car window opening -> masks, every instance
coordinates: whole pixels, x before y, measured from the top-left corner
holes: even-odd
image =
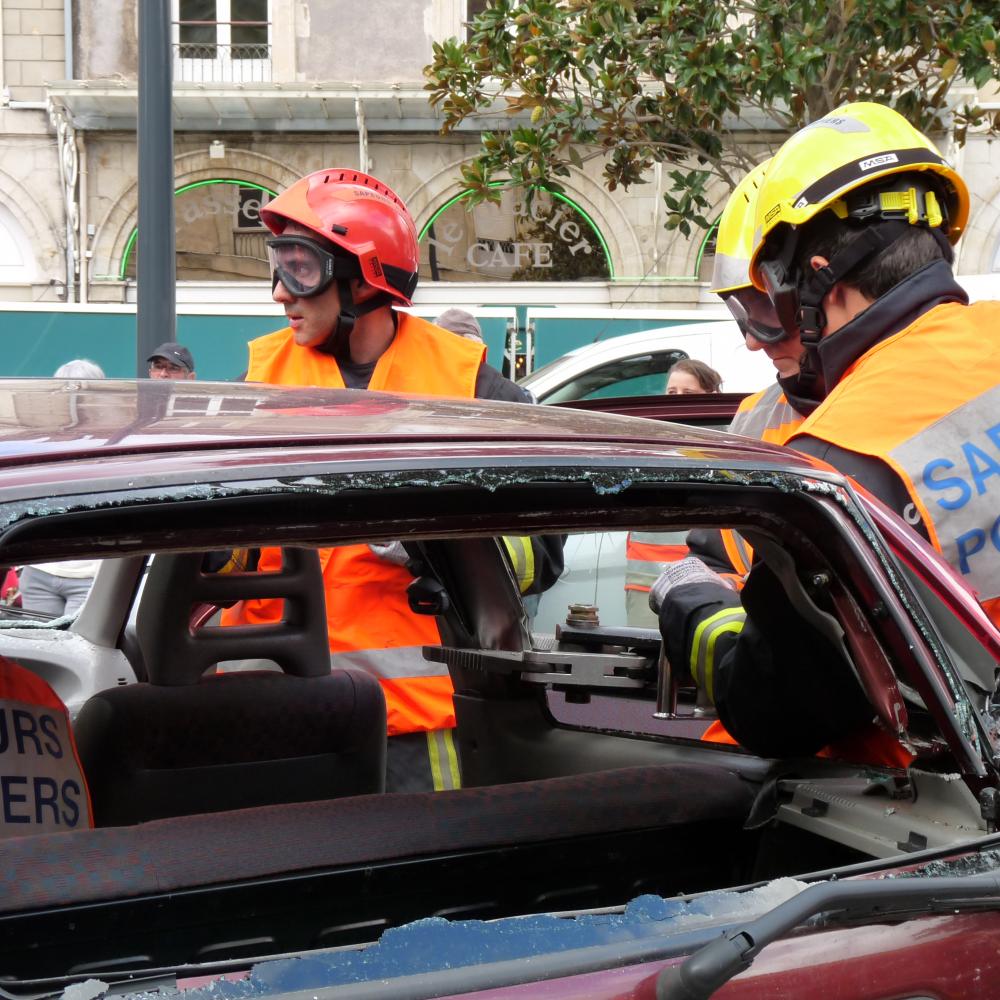
[[[0,859],[25,888],[17,907],[38,915],[70,905],[82,908],[76,938],[53,971],[24,947],[37,924],[18,922],[0,960],[15,978],[111,969],[116,952],[102,928],[113,905],[129,915],[128,947],[154,965],[190,964],[206,953],[232,963],[268,955],[267,932],[296,892],[297,922],[275,950],[356,945],[428,913],[417,905],[432,884],[434,913],[473,919],[610,907],[644,892],[662,897],[718,889],[943,848],[975,836],[981,809],[929,704],[927,676],[906,658],[905,608],[899,594],[877,593],[892,609],[874,612],[873,590],[853,563],[856,528],[837,511],[835,487],[780,472],[620,468],[587,470],[586,494],[608,523],[562,533],[553,560],[550,531],[493,533],[464,493],[437,534],[352,539],[338,546],[288,545],[269,554],[215,547],[142,556],[105,561],[94,594],[136,603],[98,655],[85,641],[87,608],[70,626],[0,627],[0,653],[26,664],[49,682],[70,708],[95,822],[38,855],[29,838],[0,839]],[[731,536],[729,547],[769,566],[783,613],[805,622],[836,651],[837,665],[871,704],[871,732],[897,745],[897,758],[874,757],[870,738],[791,760],[761,757],[734,743],[689,664],[667,662],[648,595],[664,564],[688,557],[696,533]],[[417,651],[453,683],[461,789],[401,796],[383,793],[393,672],[369,673],[338,656],[322,582],[324,566],[351,545],[410,582],[397,594],[438,636]],[[51,875],[77,848],[85,865],[110,865],[121,849],[147,858],[159,843],[174,859],[168,871],[138,864],[125,900],[93,883],[57,886]],[[490,492],[538,486],[538,472],[444,472],[439,484]],[[960,651],[962,685],[989,681],[988,655],[962,632],[944,636]],[[386,509],[385,478],[373,473],[335,489],[371,490],[373,514]],[[150,915],[163,907],[187,932],[158,941]],[[206,884],[230,887],[206,917],[193,901]],[[555,466],[544,473],[550,482],[580,483],[579,469]],[[725,505],[713,501],[720,485],[741,495]],[[206,865],[204,844],[226,842]],[[668,491],[643,506],[637,491]],[[461,890],[474,878],[479,891],[475,903]],[[56,643],[34,637],[48,630],[68,637]]]

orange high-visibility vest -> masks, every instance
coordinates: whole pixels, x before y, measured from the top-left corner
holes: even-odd
[[[367,545],[347,545],[319,550],[326,593],[328,633],[334,667],[357,666],[378,677],[386,697],[389,735],[454,727],[455,721],[451,682],[446,666],[424,662],[420,646],[441,643],[434,617],[414,615],[409,608],[405,591],[414,578],[404,567],[378,557]],[[458,336],[408,314],[399,314],[396,337],[376,364],[368,389],[474,399],[477,375],[486,352],[485,346]],[[288,385],[345,387],[339,368],[333,356],[296,345],[290,328],[250,341],[250,362],[246,380]],[[244,601],[223,613],[223,624],[247,624],[279,620],[281,600],[257,599]],[[274,570],[280,566],[280,549],[263,549],[261,554],[260,571]]]
[[[774,382],[768,388],[747,397],[742,401],[728,429],[732,433],[736,433],[770,443],[784,444],[790,435],[796,431],[804,419],[802,415],[791,406],[778,382]]]
[[[851,734],[818,751],[816,756],[862,764],[883,765],[905,769],[914,759],[914,755],[907,750],[890,734],[872,724],[866,728]],[[726,745],[739,746],[738,742],[717,719],[706,730],[701,737],[703,741]]]
[[[69,716],[64,704],[44,680],[11,660],[0,656],[0,837],[19,837],[31,834],[60,832],[93,827],[92,813],[88,790],[73,738]]]
[[[1000,338],[1000,302],[983,301],[969,306],[951,302],[934,307],[901,331],[869,349],[848,370],[821,405],[803,423],[797,432],[883,461],[895,471],[905,485],[935,547],[977,593],[990,618],[1000,626]],[[795,434],[787,443],[794,448]]]
[[[687,532],[647,532],[633,531],[628,533],[626,541],[626,556],[625,589],[630,590],[648,592],[659,576],[666,564],[684,559],[690,552],[685,542]]]

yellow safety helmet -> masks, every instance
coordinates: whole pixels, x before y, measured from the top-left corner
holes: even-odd
[[[776,343],[788,337],[766,293],[754,288],[749,278],[749,265],[753,243],[755,212],[758,191],[771,159],[751,170],[736,187],[729,199],[719,220],[711,290],[722,298],[732,314],[744,336],[752,335],[761,343]]]
[[[749,274],[750,259],[754,246],[755,212],[758,192],[771,159],[769,159],[751,170],[735,188],[727,202],[718,223],[711,292],[719,295],[751,285]]]
[[[758,192],[749,275],[756,288],[766,290],[759,264],[768,238],[779,233],[779,227],[799,227],[828,208],[844,219],[850,212],[844,196],[857,189],[899,173],[928,172],[931,183],[926,192],[914,188],[884,191],[863,216],[851,210],[853,218],[894,218],[939,229],[954,244],[967,224],[970,200],[966,184],[923,134],[892,108],[869,102],[858,102],[843,106],[792,135],[775,155]]]

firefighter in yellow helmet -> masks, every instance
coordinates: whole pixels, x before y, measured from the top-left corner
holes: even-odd
[[[748,274],[753,247],[754,221],[758,195],[772,161],[768,160],[754,168],[737,186],[727,203],[719,222],[712,289],[725,303],[739,326],[749,351],[762,350],[772,362],[779,378],[797,374],[801,345],[797,331],[786,330],[780,323],[767,293],[755,288]],[[787,403],[780,384],[776,383],[744,400],[730,428],[734,432],[781,444],[801,420],[801,416]]]
[[[868,102],[844,106],[791,138],[776,156],[758,198],[750,279],[769,294],[784,328],[798,331],[804,348],[800,374],[783,382],[790,401],[810,414],[787,443],[794,448],[822,457],[866,486],[924,534],[975,591],[995,622],[1000,623],[1000,350],[996,338],[983,335],[1000,324],[1000,302],[970,304],[952,274],[953,247],[968,224],[969,194],[965,183],[929,140],[892,109]]]
[[[800,372],[778,378],[790,402],[808,416],[786,441],[790,446],[825,459],[866,486],[929,538],[974,589],[996,622],[1000,614],[1000,344],[988,334],[1000,325],[1000,302],[971,305],[952,275],[952,246],[966,226],[970,201],[965,183],[924,136],[892,109],[869,103],[848,104],[797,133],[775,154],[758,192],[749,276],[758,290],[767,292],[783,329],[803,342]],[[756,564],[741,594],[745,619],[710,577],[659,580],[652,596],[661,601],[660,619],[671,660],[694,663],[699,683],[711,692],[723,724],[745,747],[768,756],[809,753],[860,731],[872,710],[834,648],[790,610],[778,580],[767,564]]]
[[[753,168],[734,189],[719,219],[711,290],[722,299],[734,317],[750,351],[762,350],[772,362],[778,377],[797,373],[801,346],[798,335],[784,330],[766,293],[754,288],[749,276],[750,259],[753,249],[754,215],[758,192],[770,163],[770,159]],[[744,399],[730,426],[729,431],[775,443],[783,443],[804,418],[787,401],[778,381]],[[690,533],[687,539],[691,552],[713,569],[736,580],[741,580],[749,572],[752,553],[736,532],[699,529]]]

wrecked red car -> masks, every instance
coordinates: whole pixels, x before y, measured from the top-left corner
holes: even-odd
[[[89,997],[176,992],[185,999],[293,996],[342,997],[977,997],[991,995],[1000,964],[995,945],[1000,899],[1000,763],[994,697],[1000,638],[960,579],[902,523],[828,468],[792,452],[705,428],[548,407],[230,384],[33,381],[0,382],[0,566],[86,558],[101,562],[89,598],[77,617],[34,621],[2,610],[0,653],[46,679],[69,708],[92,805],[93,827],[33,834],[11,828],[21,804],[8,794],[0,847],[0,974],[6,996]],[[834,756],[771,760],[700,739],[709,719],[681,665],[663,663],[658,630],[627,624],[617,583],[584,609],[577,596],[600,586],[603,536],[727,527],[753,540],[758,557],[779,567],[790,613],[818,620],[842,641],[843,665],[870,701],[872,723],[913,758],[905,769]],[[451,675],[462,788],[438,793],[384,793],[385,719],[377,688],[331,674],[319,558],[323,548],[399,540],[413,574],[411,607],[434,618],[442,641],[420,653]],[[537,602],[522,596],[503,538],[565,535],[563,574]],[[264,591],[285,601],[280,626],[221,628],[216,610]],[[280,573],[213,573],[204,553],[266,546],[283,548]]]

